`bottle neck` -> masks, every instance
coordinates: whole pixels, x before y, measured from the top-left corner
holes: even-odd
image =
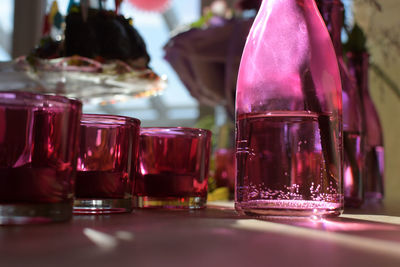
[[[340,0],[316,0],[321,15],[324,20],[333,43],[337,57],[342,57],[342,49],[341,36],[341,32],[343,25],[344,6]]]
[[[350,72],[355,78],[362,97],[368,97],[369,95],[368,84],[368,80],[369,58],[369,54],[367,53],[354,53],[350,52],[346,54],[348,59],[348,67]]]

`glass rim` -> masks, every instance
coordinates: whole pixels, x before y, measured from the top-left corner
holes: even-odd
[[[42,106],[46,102],[50,104],[54,104],[60,107],[63,105],[72,106],[76,106],[81,108],[83,104],[79,99],[74,98],[70,98],[65,96],[53,94],[37,93],[25,91],[21,91],[15,90],[17,91],[0,91],[0,105],[13,106],[22,106],[37,107]]]
[[[141,127],[140,134],[140,135],[155,136],[159,133],[169,134],[173,134],[177,132],[179,133],[183,133],[192,135],[201,135],[207,137],[211,137],[213,133],[209,130],[201,128],[183,127]]]
[[[104,114],[97,114],[84,113],[81,117],[80,123],[83,124],[90,124],[111,125],[117,125],[134,124],[134,125],[139,127],[141,123],[139,119],[131,117],[125,116],[116,115]]]

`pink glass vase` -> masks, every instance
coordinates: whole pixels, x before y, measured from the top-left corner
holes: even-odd
[[[260,216],[276,215],[281,216],[318,216],[339,215],[343,208],[342,178],[341,167],[342,158],[341,131],[341,83],[337,60],[331,40],[314,0],[264,0],[249,34],[242,57],[238,77],[236,103],[236,156],[237,162],[235,206],[239,213]]]
[[[356,86],[355,79],[351,76],[343,59],[341,36],[341,32],[343,24],[344,7],[340,0],[316,0],[321,14],[325,22],[333,43],[338,61],[339,69],[341,75],[342,89],[343,113],[343,149],[344,155],[343,160],[344,202],[346,207],[360,207],[363,202],[364,196],[362,170],[363,147],[362,120],[362,103]]]
[[[364,166],[364,181],[365,199],[371,201],[379,201],[383,199],[384,195],[384,154],[383,133],[379,117],[374,104],[369,93],[368,84],[368,79],[369,57],[368,53],[347,53],[348,63],[350,72],[356,79],[359,92],[362,101],[363,113],[363,125],[365,133],[364,152],[363,164]]]

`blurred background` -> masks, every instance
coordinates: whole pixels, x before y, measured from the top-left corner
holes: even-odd
[[[143,38],[151,58],[150,66],[158,75],[166,75],[168,79],[168,85],[161,95],[148,98],[138,98],[110,105],[84,105],[84,113],[108,113],[135,117],[141,119],[143,126],[196,126],[216,129],[227,122],[232,121],[232,115],[227,112],[226,103],[206,103],[193,97],[169,63],[164,59],[165,55],[164,47],[175,33],[185,30],[194,22],[198,22],[205,13],[206,8],[210,6],[213,0],[171,0],[166,7],[158,11],[146,11],[126,1],[121,2],[120,13],[125,16],[133,18],[134,26]],[[400,5],[400,0],[343,0],[346,10],[346,24],[350,28],[356,21],[367,35],[367,45],[371,55],[371,64],[369,72],[370,92],[379,113],[384,132],[385,152],[385,176],[386,200],[400,202],[400,72]],[[19,56],[28,54],[39,41],[41,37],[44,16],[49,10],[53,0],[0,0],[0,61],[9,61]],[[56,0],[61,14],[66,15],[69,0]],[[107,9],[115,9],[115,0],[103,1]],[[226,0],[227,7],[234,7],[237,1],[233,0]],[[346,32],[343,32],[343,40],[346,41]],[[250,17],[255,14],[243,14]]]

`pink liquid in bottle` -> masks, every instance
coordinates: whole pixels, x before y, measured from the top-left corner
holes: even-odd
[[[238,170],[238,177],[245,177],[238,182],[237,200],[240,204],[242,209],[250,208],[249,213],[263,214],[263,210],[267,208],[266,214],[274,214],[276,208],[276,214],[280,214],[280,208],[287,209],[287,213],[295,215],[302,214],[305,210],[322,209],[327,210],[340,208],[341,195],[338,189],[338,183],[327,170],[329,166],[334,164],[339,158],[335,158],[333,162],[327,162],[324,157],[318,120],[324,120],[329,123],[331,116],[322,114],[299,112],[281,112],[283,113],[251,114],[239,116],[237,124],[238,130],[237,156]]]

